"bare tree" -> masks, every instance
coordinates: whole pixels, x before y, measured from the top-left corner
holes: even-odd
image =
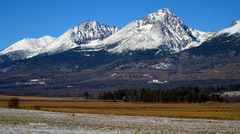
[[[19,99],[17,98],[11,98],[11,99],[8,104],[9,106],[9,108],[19,108]]]

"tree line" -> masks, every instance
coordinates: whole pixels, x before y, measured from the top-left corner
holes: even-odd
[[[99,99],[107,100],[111,100],[115,101],[118,100],[122,100],[126,102],[149,102],[156,103],[160,102],[167,103],[171,102],[176,103],[188,102],[189,103],[199,103],[209,101],[215,101],[222,102],[223,100],[220,96],[219,94],[202,94],[198,93],[193,90],[173,89],[164,90],[162,89],[148,89],[142,88],[138,90],[136,89],[121,89],[113,91],[106,91],[99,93],[98,98]]]
[[[228,91],[240,91],[240,84],[225,84],[223,85],[216,85],[200,86],[196,86],[195,88],[197,87],[200,93],[204,93],[209,94],[219,92],[217,93],[222,93]]]

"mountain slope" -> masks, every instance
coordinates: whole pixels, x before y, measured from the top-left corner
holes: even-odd
[[[140,19],[130,23],[122,29],[120,31],[101,26],[96,23],[92,22],[71,29],[70,32],[66,32],[62,38],[58,39],[59,44],[54,40],[56,44],[52,43],[54,51],[46,51],[47,55],[38,56],[14,62],[9,62],[5,64],[0,64],[0,93],[24,94],[37,95],[44,93],[54,96],[61,94],[62,95],[73,96],[77,92],[97,92],[101,90],[109,90],[127,88],[170,88],[179,86],[194,85],[221,84],[225,83],[240,82],[240,32],[239,21],[234,22],[232,26],[216,33],[213,32],[209,33],[202,32],[185,26],[175,15],[170,13],[168,9],[164,9]],[[75,43],[77,47],[59,53],[64,47],[64,42],[68,49]],[[159,52],[162,50],[167,52],[165,53]],[[156,43],[164,43],[162,44],[154,44]]]
[[[224,29],[217,33],[216,36],[223,34],[227,34],[231,35],[236,34],[240,34],[240,29],[239,31],[240,27],[240,20],[238,21],[233,21],[231,25],[231,27]]]
[[[198,47],[194,48],[189,51],[190,52],[193,54],[195,54],[207,56],[215,55],[232,56],[238,56],[240,51],[240,21],[235,21],[235,24],[228,28],[222,30],[218,32],[213,36],[204,42]]]
[[[14,44],[0,52],[0,55],[7,55],[14,60],[23,59],[28,57],[34,53],[40,50],[46,46],[46,45],[54,40],[55,40],[55,38],[50,36],[45,36],[43,37],[38,39],[30,38],[26,38]]]
[[[192,48],[176,53],[169,55],[163,57],[152,54],[153,50],[146,50],[142,52],[137,53],[136,51],[130,55],[124,55],[124,58],[116,60],[115,61],[105,65],[98,68],[100,73],[98,73],[93,77],[81,82],[81,86],[103,89],[107,89],[132,88],[140,88],[144,87],[159,88],[159,87],[166,88],[170,88],[179,86],[194,85],[223,84],[225,83],[240,82],[240,69],[239,71],[240,63],[240,33],[239,35],[240,28],[233,30],[237,31],[233,34],[229,34],[229,31],[231,31],[232,27],[223,30],[217,33],[218,36],[215,36],[202,43],[200,46]],[[158,80],[164,84],[154,83],[153,80]],[[228,32],[221,32],[226,31]]]
[[[7,66],[0,65],[0,80],[2,84],[0,82],[0,91],[5,92],[11,89],[17,92],[23,91],[27,93],[32,93],[33,92],[37,94],[42,91],[51,94],[76,92],[78,88],[79,92],[90,91],[88,92],[95,91],[128,88],[169,88],[187,85],[196,85],[219,84],[235,82],[240,82],[240,72],[239,68],[240,64],[240,45],[239,34],[238,33],[230,35],[225,33],[210,39],[202,43],[202,45],[169,55],[163,56],[155,55],[157,49],[148,49],[144,51],[139,50],[128,54],[122,55],[110,53],[106,50],[96,51],[82,51],[81,46],[64,52],[51,55],[36,57],[6,65]],[[31,82],[32,79],[37,79],[41,82],[45,82],[45,86],[35,82]],[[153,80],[158,80],[163,83],[154,83]]]

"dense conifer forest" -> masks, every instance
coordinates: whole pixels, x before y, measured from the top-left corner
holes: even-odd
[[[240,84],[230,84],[228,85],[222,85],[200,86],[185,86],[177,88],[164,90],[165,89],[147,89],[143,88],[136,90],[138,89],[121,89],[113,91],[106,91],[99,93],[98,98],[98,99],[109,100],[117,101],[118,100],[122,100],[126,102],[155,102],[153,103],[161,102],[170,103],[168,102],[179,103],[185,102],[192,103],[200,103],[208,101],[212,101],[223,102],[223,101],[228,102],[230,101],[230,98],[222,98],[220,94],[226,91],[240,91]],[[235,99],[234,101],[239,101],[239,99]]]

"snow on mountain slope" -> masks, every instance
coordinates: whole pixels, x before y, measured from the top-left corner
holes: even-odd
[[[216,36],[227,33],[227,34],[232,35],[237,33],[240,34],[240,20],[238,21],[236,21],[232,22],[232,23],[231,27],[224,29],[220,31],[216,34]]]
[[[188,49],[193,47],[197,47],[198,46],[205,41],[210,38],[217,33],[215,31],[209,32],[204,32],[194,29],[189,26],[187,27],[190,29],[188,29],[191,34],[194,38],[196,38],[197,41],[194,41],[190,43],[184,48],[183,47],[183,51],[184,49]]]
[[[107,25],[100,25],[98,22],[94,21],[86,21],[81,24],[72,28],[66,32],[58,38],[52,42],[50,43],[40,51],[30,56],[34,56],[39,54],[44,53],[52,54],[58,52],[62,52],[79,46],[83,46],[93,41],[96,41],[97,43],[107,37],[117,32],[121,28],[114,26],[115,27],[110,27]]]
[[[17,52],[22,54],[22,58],[26,58],[30,55],[40,50],[45,47],[48,43],[52,42],[55,38],[50,36],[45,36],[41,38],[36,39],[38,38],[26,38],[14,44],[0,52],[0,55],[7,54],[11,55],[9,54],[17,53]]]
[[[109,52],[117,53],[121,53],[129,51],[139,50],[154,49],[158,49],[162,46],[167,47],[170,51],[174,52],[178,52],[187,48],[194,46],[201,45],[199,44],[211,35],[208,33],[206,33],[191,29],[185,26],[183,22],[174,14],[169,11],[170,10],[166,8],[153,13],[148,15],[141,19],[132,22],[127,25],[115,34],[107,38],[101,42],[101,46],[107,47]],[[205,35],[205,34],[209,34],[209,36]]]

